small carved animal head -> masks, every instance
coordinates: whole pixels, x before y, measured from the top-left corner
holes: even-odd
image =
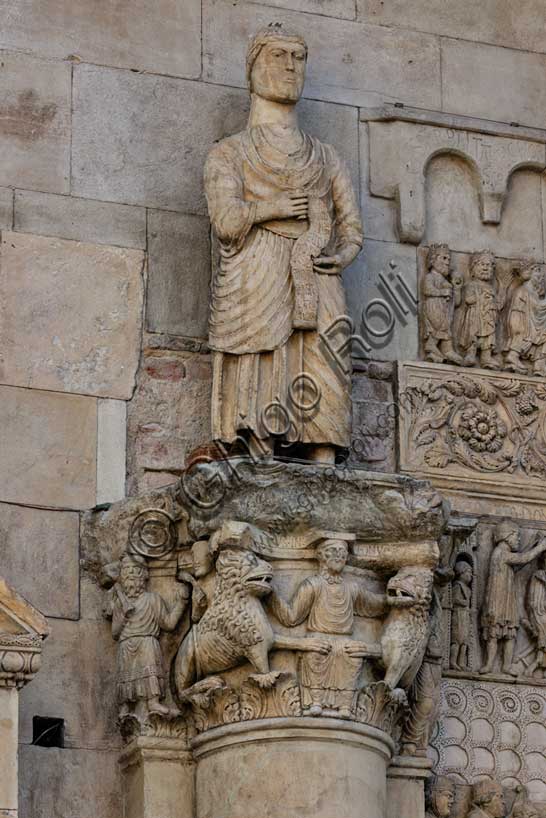
[[[420,567],[404,567],[388,581],[386,591],[388,604],[394,607],[410,607],[415,606],[426,607],[430,605],[432,597],[433,573],[431,569]]]
[[[216,570],[220,581],[227,582],[232,589],[250,595],[260,597],[265,596],[271,592],[272,566],[252,552],[240,549],[229,548],[220,552],[216,562]]]

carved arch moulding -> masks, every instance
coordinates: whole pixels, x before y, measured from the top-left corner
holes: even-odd
[[[510,177],[515,170],[526,168],[541,171],[546,167],[546,149],[543,141],[499,136],[458,127],[403,121],[373,122],[369,123],[370,191],[373,196],[394,200],[397,205],[398,230],[401,242],[418,244],[423,240],[425,231],[425,183],[427,167],[434,157],[445,154],[458,156],[469,163],[477,178],[481,219],[484,224],[499,224]]]

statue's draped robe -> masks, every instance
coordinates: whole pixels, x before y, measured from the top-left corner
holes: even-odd
[[[538,650],[546,653],[546,570],[539,570],[534,573],[529,583],[527,594],[527,607],[529,615],[529,620],[536,638]],[[546,655],[541,656],[541,666],[546,668]]]
[[[326,654],[307,652],[302,654],[300,662],[300,676],[302,688],[302,705],[308,707],[318,700],[324,707],[351,706],[362,667],[363,659],[346,654],[345,648],[351,641],[355,615],[374,617],[384,613],[384,597],[370,591],[357,580],[342,575],[330,576],[322,573],[303,580],[289,603],[276,595],[271,602],[271,610],[285,627],[293,627],[307,620],[307,629],[310,634],[328,638],[331,650]]]
[[[350,440],[350,378],[332,358],[318,333],[325,331],[336,318],[346,313],[341,276],[316,274],[318,294],[317,330],[293,330],[294,290],[290,268],[291,251],[295,241],[310,227],[306,220],[286,219],[254,224],[257,203],[285,192],[299,192],[325,200],[333,224],[328,252],[349,242],[362,244],[360,215],[348,173],[333,148],[303,134],[300,150],[288,156],[272,145],[272,136],[267,127],[257,127],[221,141],[210,153],[205,168],[205,187],[211,221],[220,242],[221,258],[212,283],[209,341],[213,355],[212,437],[231,443],[244,428],[263,438],[271,432],[284,432],[283,438],[296,442],[349,446]],[[316,403],[312,410],[302,409],[300,405]],[[303,395],[301,373],[307,376]]]

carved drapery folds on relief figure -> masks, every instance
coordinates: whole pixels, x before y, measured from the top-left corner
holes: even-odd
[[[422,351],[424,359],[431,362],[506,371],[537,376],[546,376],[546,284],[543,264],[532,260],[513,260],[496,258],[490,250],[484,250],[471,254],[451,253],[448,245],[431,245],[419,251],[420,283],[422,303],[421,314]]]
[[[247,129],[218,143],[209,154],[205,169],[205,189],[211,222],[220,245],[220,262],[212,283],[209,341],[213,356],[212,437],[231,445],[241,434],[255,436],[271,449],[274,439],[310,445],[308,452],[313,456],[316,446],[347,447],[350,441],[350,367],[335,366],[318,334],[346,312],[341,272],[357,256],[363,241],[360,213],[350,177],[334,148],[299,130],[295,107],[303,89],[307,52],[304,38],[273,26],[258,33],[249,46],[246,71],[251,93],[251,110]],[[311,393],[317,399],[312,412],[301,412]],[[290,409],[293,421],[286,426],[286,410]]]

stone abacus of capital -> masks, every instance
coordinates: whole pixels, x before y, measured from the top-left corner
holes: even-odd
[[[542,416],[546,392],[546,316],[541,265],[496,260],[490,251],[458,256],[456,270],[446,244],[421,251],[421,317],[423,362],[400,365],[400,382],[408,401],[400,419],[401,476],[336,467],[336,458],[350,443],[350,349],[342,346],[346,361],[332,361],[320,335],[346,312],[341,273],[359,253],[363,237],[359,211],[347,170],[334,149],[299,130],[295,106],[303,89],[308,46],[300,36],[272,25],[252,38],[246,59],[252,106],[247,129],[216,144],[205,165],[205,187],[211,223],[219,243],[220,259],[212,284],[209,341],[213,359],[212,436],[222,446],[222,459],[203,451],[189,462],[179,484],[87,515],[88,562],[107,591],[105,608],[118,648],[117,686],[126,818],[385,818],[456,817],[533,818],[540,815],[545,772],[531,773],[541,739],[534,698],[517,740],[500,685],[543,686],[546,664],[545,537],[538,528],[450,514],[438,489],[511,494],[522,480],[538,503],[546,471]],[[420,218],[407,218],[413,202],[400,189],[401,229],[419,233]],[[510,776],[506,767],[510,752],[526,766]],[[499,195],[490,183],[483,208],[491,210]],[[488,763],[483,736],[488,724],[494,734]],[[492,707],[478,717],[480,688]],[[459,714],[435,723],[446,706]],[[518,588],[525,596],[526,616],[521,617]],[[311,386],[311,399],[296,391]]]

